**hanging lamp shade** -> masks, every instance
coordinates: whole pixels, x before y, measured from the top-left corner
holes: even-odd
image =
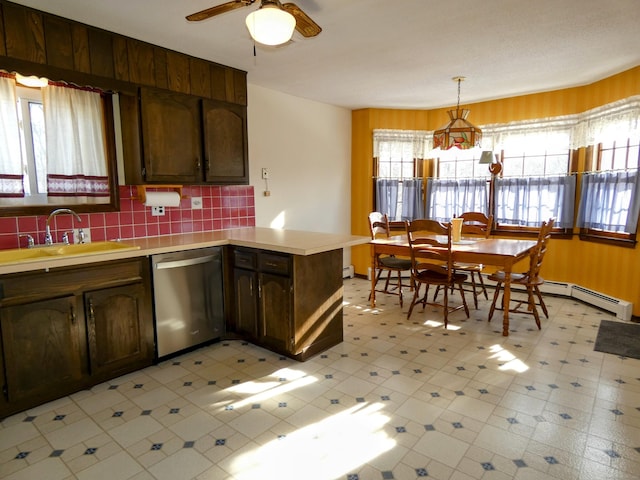
[[[480,146],[482,135],[481,129],[470,123],[467,119],[470,110],[460,108],[460,84],[464,77],[454,77],[453,80],[458,82],[458,101],[456,109],[447,112],[450,119],[449,123],[434,132],[433,143],[433,147],[443,150],[447,150],[453,147],[461,149],[468,149]]]
[[[263,2],[260,8],[249,14],[246,18],[246,25],[252,38],[257,42],[265,45],[274,46],[288,42],[292,37],[296,24],[295,18],[288,12],[279,7],[277,4],[271,4]]]

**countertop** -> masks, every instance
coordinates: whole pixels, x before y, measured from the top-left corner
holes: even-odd
[[[297,255],[308,255],[368,243],[371,238],[364,236],[320,233],[304,231],[275,229],[254,227],[225,230],[122,240],[122,242],[140,248],[81,255],[59,256],[43,259],[34,259],[11,263],[0,263],[0,274],[5,274],[47,269],[65,266],[75,266],[90,263],[137,257],[206,247],[228,245],[250,247]]]

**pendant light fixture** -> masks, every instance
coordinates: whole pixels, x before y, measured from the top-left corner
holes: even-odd
[[[296,20],[293,15],[283,9],[281,3],[277,0],[262,0],[261,6],[246,17],[246,25],[252,38],[257,42],[265,45],[274,46],[284,44],[290,40],[296,26]]]
[[[483,131],[466,120],[469,113],[469,109],[460,109],[460,84],[466,78],[462,76],[458,76],[451,79],[458,83],[458,96],[456,109],[448,111],[450,122],[445,126],[435,131],[433,139],[434,147],[443,150],[447,150],[453,147],[461,149],[468,149],[480,146]]]

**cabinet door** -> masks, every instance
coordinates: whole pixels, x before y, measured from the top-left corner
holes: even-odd
[[[257,273],[253,271],[243,269],[235,268],[234,273],[235,299],[235,307],[236,329],[237,333],[247,334],[252,338],[258,338],[258,314],[257,310],[258,302],[258,290]]]
[[[144,164],[145,168],[145,181],[152,182],[202,183],[201,127],[199,99],[193,96],[149,88],[141,88],[141,114]]]
[[[92,374],[118,373],[120,369],[130,369],[131,365],[146,358],[148,354],[142,333],[145,318],[144,303],[145,289],[141,283],[127,285],[93,291],[84,293],[89,347],[90,366]]]
[[[32,405],[38,400],[45,401],[68,393],[82,381],[86,368],[82,360],[85,351],[80,339],[84,330],[79,327],[84,321],[82,311],[78,312],[76,296],[65,297],[34,302],[27,304],[0,308],[3,348],[4,346],[8,400],[12,402],[28,401]]]
[[[287,277],[265,273],[260,273],[260,308],[261,316],[259,326],[259,339],[260,343],[273,348],[279,352],[289,352],[293,345],[291,314],[292,310],[292,297],[291,280]]]
[[[203,100],[203,117],[205,160],[205,178],[206,182],[237,184],[248,184],[247,132],[246,107],[210,100]]]

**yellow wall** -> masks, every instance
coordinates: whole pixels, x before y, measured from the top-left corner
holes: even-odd
[[[640,248],[626,248],[581,241],[575,235],[573,239],[557,239],[551,242],[543,268],[543,275],[546,279],[576,284],[611,296],[629,301],[634,304],[633,314],[640,317]],[[640,94],[640,66],[585,86],[466,105],[471,111],[468,120],[477,125],[498,123],[579,113],[621,99]],[[378,128],[391,129],[434,130],[447,122],[447,107],[428,111],[417,110],[364,109],[352,111],[352,199],[351,214],[352,234],[369,235],[367,215],[374,208],[372,182],[373,130]],[[352,260],[357,274],[366,275],[370,263],[369,246],[361,246],[352,248]]]

